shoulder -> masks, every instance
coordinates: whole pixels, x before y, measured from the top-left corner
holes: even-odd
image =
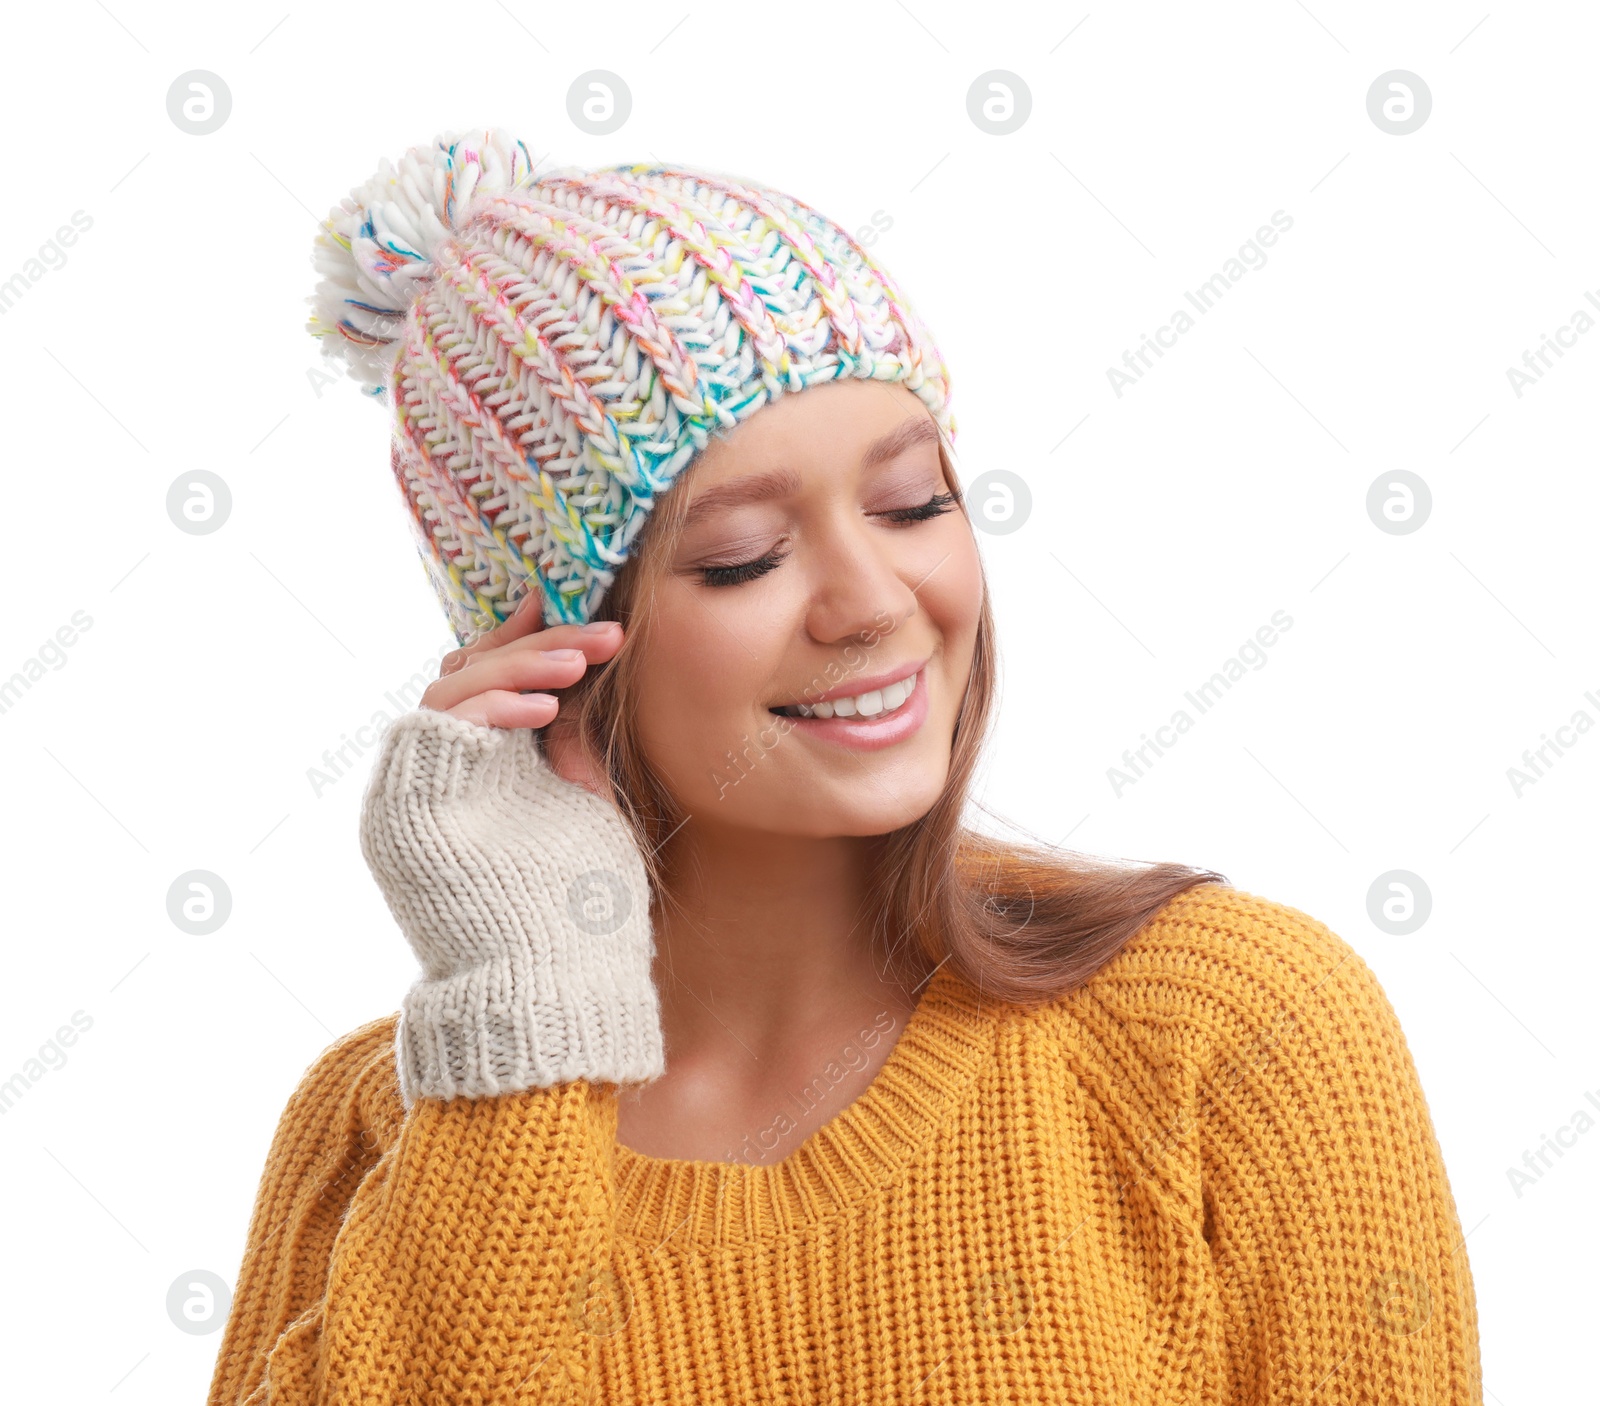
[[[1121,963],[1125,969],[1166,972],[1173,981],[1232,991],[1255,988],[1287,991],[1318,984],[1350,966],[1358,973],[1367,969],[1355,949],[1320,920],[1292,906],[1225,885],[1209,884],[1187,890],[1162,907],[1107,969]]]
[[[1337,1042],[1357,1027],[1393,1027],[1394,1014],[1373,972],[1351,945],[1316,918],[1286,904],[1220,884],[1206,884],[1186,891],[1164,905],[1107,966],[1055,1004],[1070,1021],[1112,1020],[1156,1063],[1179,1057],[1204,1066],[1244,1045],[1270,1049],[1289,1036],[1321,1045]]]
[[[358,1137],[365,1146],[386,1148],[392,1144],[405,1114],[398,1087],[394,1047],[398,1011],[362,1024],[325,1047],[305,1070],[284,1110],[282,1125],[296,1124],[322,1132],[341,1132]]]

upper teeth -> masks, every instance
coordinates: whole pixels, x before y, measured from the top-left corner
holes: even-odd
[[[792,705],[792,711],[803,717],[829,718],[835,716],[847,717],[851,716],[872,717],[894,710],[904,703],[914,690],[919,675],[915,674],[896,683],[858,695],[810,704]]]

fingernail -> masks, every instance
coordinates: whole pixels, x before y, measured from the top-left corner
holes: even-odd
[[[561,662],[567,662],[585,657],[582,650],[572,648],[552,649],[540,652],[549,659]]]
[[[618,627],[616,621],[597,621],[588,623],[580,627],[580,633],[600,634]]]
[[[512,612],[512,616],[517,616],[523,613],[529,606],[531,602],[536,598],[532,591],[527,591],[517,603]]]

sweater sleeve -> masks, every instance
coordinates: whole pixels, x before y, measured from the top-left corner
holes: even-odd
[[[260,1184],[239,1276],[212,1379],[207,1406],[375,1406],[412,1401],[447,1406],[509,1401],[571,1405],[595,1401],[596,1355],[603,1338],[625,1326],[626,1312],[608,1256],[614,1201],[608,1150],[615,1137],[615,1086],[581,1081],[487,1098],[420,1099],[405,1111],[395,1075],[394,1016],[361,1028],[325,1052],[297,1087],[278,1124]]]
[[[422,710],[395,722],[380,751],[363,810],[363,852],[423,970],[394,1017],[386,1060],[390,1133],[337,1214],[314,1193],[350,1123],[339,1069],[318,1067],[283,1117],[266,1172],[210,1406],[585,1405],[598,1401],[599,1349],[626,1327],[629,1304],[612,1266],[618,1085],[657,1076],[664,1065],[658,1006],[650,979],[651,933],[643,861],[625,825],[602,801],[541,767],[525,733],[502,733]],[[269,1231],[287,1213],[287,1230]]]
[[[257,1190],[243,1257],[213,1372],[207,1406],[230,1406],[260,1401],[266,1357],[289,1324],[320,1303],[333,1243],[358,1187],[393,1139],[401,1117],[393,1070],[393,1016],[360,1027],[324,1050],[302,1078],[280,1115]]]
[[[1320,923],[1292,909],[1246,896],[1236,900],[1245,913],[1223,955],[1228,977],[1210,984],[1205,1006],[1210,1038],[1196,1088],[1203,1212],[1230,1390],[1226,1400],[1242,1406],[1351,1406],[1382,1401],[1481,1406],[1482,1393],[1475,1295],[1459,1219],[1424,1094],[1396,1014],[1372,971],[1354,950]]]

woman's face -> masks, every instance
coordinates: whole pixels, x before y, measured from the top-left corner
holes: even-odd
[[[956,719],[972,665],[982,588],[975,538],[942,473],[936,426],[917,395],[900,385],[847,378],[784,395],[702,450],[681,489],[688,497],[686,525],[668,560],[651,562],[657,619],[640,669],[637,723],[645,755],[695,825],[817,837],[882,834],[918,819],[932,807],[946,779]],[[780,715],[785,705],[829,703],[812,718]],[[892,682],[914,678],[914,689],[899,704]]]

